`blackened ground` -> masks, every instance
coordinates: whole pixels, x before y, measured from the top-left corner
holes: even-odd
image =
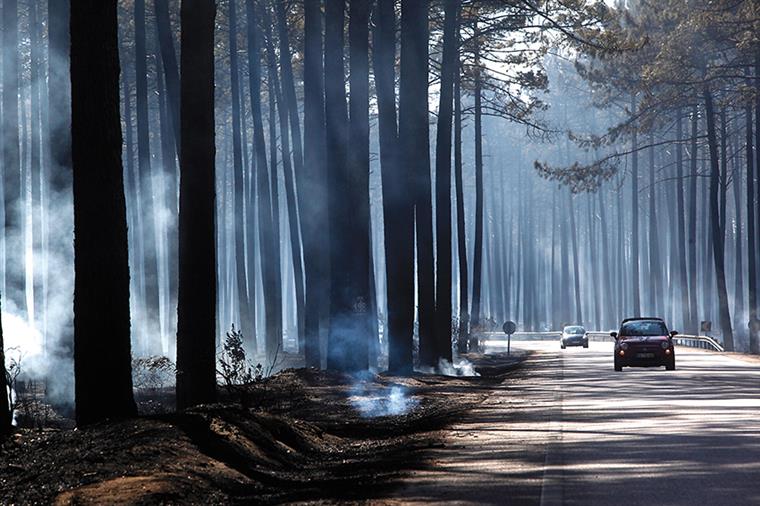
[[[517,368],[521,359],[503,355],[471,356],[481,377],[451,377],[421,374],[406,378],[378,375],[359,380],[346,375],[310,369],[287,369],[245,391],[220,392],[223,403],[201,406],[179,414],[161,414],[94,426],[81,430],[20,430],[0,447],[0,504],[125,504],[186,503],[203,504],[360,501],[383,494],[388,484],[419,462],[427,449],[442,445],[442,430],[485,399],[496,385]],[[381,408],[392,390],[403,395],[407,410],[400,414],[366,417],[357,408],[357,401],[373,402]]]

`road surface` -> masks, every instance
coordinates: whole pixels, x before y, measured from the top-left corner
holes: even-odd
[[[430,450],[425,465],[412,472],[383,503],[431,503],[529,505],[647,505],[730,506],[760,504],[760,363],[683,347],[676,348],[677,370],[626,368],[619,374],[612,370],[612,343],[592,342],[589,349],[575,348],[560,350],[557,342],[512,342],[515,347],[535,351],[520,375],[503,383],[488,400],[445,435],[446,447]]]

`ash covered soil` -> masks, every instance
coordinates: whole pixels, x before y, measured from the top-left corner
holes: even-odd
[[[247,389],[243,403],[221,392],[222,403],[201,406],[178,414],[156,415],[72,430],[20,430],[0,446],[0,504],[234,504],[300,502],[356,502],[384,496],[389,483],[419,462],[427,448],[442,446],[446,427],[486,398],[494,388],[518,368],[520,356],[469,356],[480,376],[458,377],[416,374],[409,378],[372,374],[362,378],[311,369],[287,369]]]

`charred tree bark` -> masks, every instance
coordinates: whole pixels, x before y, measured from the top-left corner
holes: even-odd
[[[451,211],[451,184],[452,122],[454,95],[454,83],[458,68],[457,28],[459,5],[460,0],[447,0],[444,4],[444,25],[441,82],[436,140],[436,310],[435,340],[437,344],[435,362],[440,358],[452,361],[451,339],[452,319],[452,234]]]
[[[328,222],[327,213],[327,199],[324,130],[325,126],[322,57],[322,26],[320,0],[304,0],[305,35],[304,52],[304,158],[303,183],[299,190],[299,199],[303,240],[305,272],[305,362],[307,367],[320,367],[320,328],[321,302],[328,290],[328,261],[325,228]]]
[[[171,120],[171,129],[176,153],[180,153],[180,123],[179,114],[180,86],[177,60],[169,13],[168,0],[154,0],[154,7],[159,46],[167,92],[167,102]]]
[[[632,183],[631,190],[631,220],[631,257],[632,271],[631,276],[633,304],[633,316],[641,316],[640,289],[639,232],[639,205],[638,164],[638,139],[637,132],[634,128],[632,139],[632,160],[631,179]],[[634,114],[637,106],[635,96],[633,96],[631,113]]]
[[[741,152],[738,133],[732,136],[732,149],[735,154],[732,158],[734,210],[734,217],[736,221],[734,240],[734,253],[735,257],[734,268],[734,305],[735,307],[734,316],[735,323],[737,330],[742,323],[740,315],[744,314],[745,301],[744,286],[744,274],[742,220],[742,176],[740,168],[740,160],[739,155]]]
[[[348,162],[348,117],[345,86],[344,47],[345,0],[325,0],[325,45],[324,74],[325,92],[327,167],[330,261],[330,316],[327,349],[327,365],[328,369],[345,370],[349,367],[354,335],[358,329],[354,328],[353,305],[351,285],[352,275],[346,254],[350,249],[352,223],[347,202],[349,187],[347,166]]]
[[[121,155],[122,143],[119,104],[119,70],[116,1],[91,0],[74,2],[71,9],[72,154],[74,171],[75,265],[74,309],[75,343],[76,421],[79,426],[107,419],[135,416],[136,410],[132,390],[129,291],[129,271],[125,201]]]
[[[5,349],[4,344],[2,324],[0,322],[0,438],[1,438],[10,434],[12,430],[12,414],[10,410],[10,402],[9,395],[7,395],[8,389],[5,361]]]
[[[686,243],[686,229],[684,213],[685,209],[684,185],[683,162],[683,152],[682,143],[684,139],[683,134],[683,123],[682,112],[679,108],[677,115],[676,174],[676,198],[677,224],[678,266],[678,281],[683,325],[689,326],[693,320],[690,314],[689,284],[687,274]]]
[[[180,119],[179,115],[180,105],[180,81],[178,65],[167,0],[154,0],[154,7],[160,56],[165,85],[166,104],[164,127],[162,131],[162,144],[165,150],[164,161],[165,190],[164,196],[170,216],[170,222],[176,222],[178,208],[177,191],[178,183],[177,162],[175,158],[180,154]],[[169,262],[169,298],[173,301],[177,295],[177,282],[178,275],[176,262]],[[178,241],[176,228],[168,230],[168,255],[170,259],[177,258],[178,252]]]
[[[288,112],[282,89],[281,82],[277,73],[277,60],[274,48],[271,20],[267,10],[264,10],[267,29],[267,54],[270,82],[270,89],[274,94],[280,128],[280,133],[288,224],[290,248],[293,265],[296,318],[299,350],[303,350],[304,287],[304,277],[301,260],[301,253],[298,218],[296,200],[296,190],[293,169],[290,156],[291,147],[288,127],[289,121]]]
[[[246,252],[244,221],[245,208],[244,203],[245,196],[244,177],[244,170],[242,155],[242,129],[237,38],[237,10],[235,0],[229,0],[228,5],[230,72],[230,88],[232,112],[232,139],[234,192],[233,193],[234,204],[235,251],[237,306],[239,310],[239,328],[247,339],[252,349],[256,350],[256,341],[254,317],[254,311],[249,293],[255,287],[248,287]]]
[[[612,286],[612,275],[610,249],[607,224],[605,203],[602,189],[599,190],[598,201],[600,217],[600,230],[602,246],[603,266],[603,305],[604,309],[603,328],[612,328],[617,324],[615,317],[615,309],[613,305],[614,297]]]
[[[573,271],[575,302],[575,308],[576,312],[575,317],[577,325],[583,325],[583,315],[581,295],[578,245],[577,237],[578,233],[576,222],[575,212],[572,194],[568,199],[568,208],[570,220],[570,231],[573,254]]]
[[[122,93],[124,98],[124,122],[125,130],[124,134],[126,153],[124,157],[126,161],[126,174],[127,180],[125,186],[127,190],[126,195],[135,200],[139,199],[140,192],[139,188],[140,180],[135,161],[134,128],[133,119],[131,77],[128,73],[130,67],[125,67],[121,74]],[[143,238],[140,232],[143,228],[142,223],[144,218],[134,204],[127,209],[128,215],[128,224],[132,225],[128,230],[128,240],[132,247],[132,254],[138,258],[144,257]],[[131,272],[132,287],[138,298],[145,300],[145,280],[141,270],[137,272]]]
[[[47,119],[45,144],[47,157],[46,176],[46,187],[51,197],[71,196],[72,175],[71,148],[71,102],[69,62],[70,37],[69,33],[70,15],[69,0],[48,0],[48,54],[47,65],[49,86],[47,92]],[[73,330],[68,323],[59,337],[59,345],[54,352],[59,358],[68,359],[73,358]],[[55,267],[52,262],[47,265],[45,276],[49,279],[56,274]],[[48,284],[48,291],[44,294],[47,310],[50,293]],[[67,213],[66,223],[71,224],[72,215]]]
[[[760,228],[760,50],[755,51],[755,77],[754,81],[755,95],[755,108],[754,112],[755,118],[754,143],[755,147],[755,176],[754,181],[756,185],[754,192],[755,197],[754,206],[754,211],[755,233],[752,238],[755,245],[755,250],[760,255],[760,233],[757,232]],[[755,277],[755,292],[753,309],[756,319],[760,318],[759,314],[760,310],[757,292],[760,287],[760,259],[754,256],[747,259],[754,263]],[[760,330],[755,333],[755,339],[759,342],[758,347],[760,350]]]
[[[429,35],[428,22],[429,0],[417,0],[413,12],[406,10],[411,17],[413,36],[411,55],[417,63],[414,73],[409,81],[409,103],[409,133],[414,142],[404,144],[404,156],[412,178],[411,190],[414,199],[417,264],[417,285],[419,352],[420,363],[432,366],[437,364],[437,345],[435,337],[435,271],[433,249],[432,194],[429,130],[428,86],[429,63],[428,44]],[[406,126],[401,119],[402,143],[406,141],[403,130]]]
[[[389,345],[389,371],[396,374],[411,374],[413,365],[412,360],[414,313],[414,221],[413,200],[409,191],[413,171],[409,159],[414,148],[415,134],[414,94],[415,83],[419,78],[418,46],[423,43],[418,32],[420,19],[419,4],[414,0],[403,0],[401,6],[401,53],[398,136],[396,127],[394,70],[395,52],[395,25],[394,4],[393,0],[379,0],[376,39],[376,80],[380,113],[380,134],[382,165],[388,305]]]
[[[179,227],[179,266],[177,356],[177,405],[179,409],[215,401],[216,375],[215,365],[217,285],[216,274],[215,218],[216,205],[215,182],[214,60],[214,21],[216,9],[214,0],[183,0],[181,7],[181,84],[180,88],[181,128]]]
[[[260,66],[261,56],[260,44],[261,38],[254,0],[246,0],[249,77],[249,82],[252,112],[255,161],[255,178],[258,195],[258,228],[260,248],[266,330],[265,338],[267,358],[272,361],[281,342],[282,330],[282,317],[278,302],[281,296],[277,294],[277,281],[280,269],[277,252],[279,245],[274,243],[274,238],[270,176],[266,152],[261,105],[261,70]],[[273,166],[272,174],[276,173]]]
[[[718,293],[719,319],[724,342],[724,346],[727,351],[734,351],[732,324],[728,302],[725,274],[724,245],[724,238],[720,225],[720,205],[719,201],[720,171],[719,155],[712,92],[705,87],[703,94],[707,124],[708,143],[710,154],[711,175],[710,184],[710,226],[712,238],[714,264]]]
[[[593,309],[593,317],[589,316],[589,320],[594,327],[593,328],[602,329],[602,319],[601,304],[603,296],[599,288],[599,274],[597,252],[597,246],[599,239],[596,232],[594,206],[593,200],[590,195],[587,200],[588,220],[588,244],[593,245],[588,248],[589,256],[589,268],[591,272],[591,285],[590,296],[592,301],[591,306]]]
[[[660,249],[666,245],[664,240],[658,244],[658,240],[656,212],[656,200],[657,196],[655,182],[655,175],[656,169],[655,160],[654,133],[650,133],[649,162],[650,167],[649,176],[649,209],[648,232],[649,262],[649,276],[651,284],[651,299],[649,302],[649,306],[654,315],[658,315],[662,314],[663,308],[662,302],[665,295],[661,282],[662,276],[662,271],[660,263],[659,252]]]
[[[177,158],[175,150],[175,140],[170,118],[171,114],[162,69],[164,63],[157,59],[158,72],[156,77],[157,87],[156,93],[159,107],[159,122],[161,157],[161,162],[164,167],[159,196],[164,200],[162,206],[169,217],[168,224],[176,223],[178,207],[178,181]],[[175,315],[178,277],[178,265],[175,260],[178,254],[178,240],[175,227],[169,225],[161,228],[161,239],[164,245],[163,251],[159,256],[161,271],[168,277],[167,292],[162,300],[162,327],[161,332],[162,342],[168,347],[163,351],[171,356],[175,354],[175,342],[168,331],[171,326],[168,320],[172,319]]]
[[[70,44],[69,27],[69,0],[48,0],[48,77],[50,85],[48,91],[49,131],[50,179],[51,190],[57,192],[71,192],[71,161],[70,102],[69,49]]]
[[[362,370],[368,367],[368,349],[372,338],[371,325],[371,296],[370,292],[371,262],[371,225],[369,193],[370,150],[369,112],[369,31],[370,0],[350,0],[349,5],[350,90],[349,111],[349,145],[347,182],[348,186],[347,215],[351,222],[350,230],[351,256],[349,265],[352,279],[350,283],[355,335],[353,339],[351,354],[348,362],[349,370]]]
[[[474,90],[475,106],[475,176],[476,180],[475,197],[475,229],[473,263],[473,282],[471,322],[473,327],[479,326],[481,315],[481,304],[483,249],[483,231],[484,221],[483,208],[483,166],[482,143],[482,78],[479,66],[479,47],[476,47],[475,80]]]
[[[454,168],[456,203],[458,268],[459,282],[459,306],[458,310],[459,320],[458,352],[466,352],[466,344],[469,333],[469,277],[465,219],[464,200],[462,146],[462,113],[461,90],[461,62],[457,53],[456,69],[454,80]],[[458,48],[460,41],[461,9],[458,13],[456,36]]]
[[[727,203],[728,173],[728,146],[727,123],[726,110],[723,106],[720,113],[720,123],[721,127],[720,134],[720,169],[721,167],[719,182],[719,226],[723,244],[724,252],[725,259],[725,240],[727,215],[726,217]]]
[[[754,184],[755,174],[753,146],[754,140],[753,129],[752,106],[748,105],[745,112],[746,122],[746,175],[747,251],[748,275],[748,297],[749,317],[750,323],[758,318],[757,307],[757,271],[757,253],[755,239],[757,222],[755,222],[754,207],[755,197]],[[760,342],[756,333],[750,332],[750,353],[760,353]]]
[[[21,234],[23,229],[20,158],[19,113],[19,63],[18,30],[18,0],[5,0],[3,4],[2,17],[2,90],[2,128],[0,132],[2,139],[2,156],[4,171],[3,185],[5,216],[5,266],[3,274],[3,284],[0,288],[5,296],[7,307],[12,300],[25,320],[28,309],[24,295],[25,285],[25,259],[24,248],[12,248],[11,243],[13,237]]]
[[[689,255],[688,262],[689,284],[689,312],[690,316],[689,327],[686,331],[691,334],[696,334],[699,328],[698,323],[699,316],[697,305],[697,288],[698,284],[697,273],[697,179],[698,175],[697,148],[698,108],[694,106],[691,116],[691,134],[690,165],[688,223],[688,247]]]
[[[285,6],[285,2],[275,2],[279,45],[279,56],[280,60],[282,107],[286,112],[285,117],[289,119],[294,175],[285,173],[286,195],[292,195],[292,200],[289,196],[288,204],[291,228],[295,227],[295,237],[291,231],[291,243],[294,237],[300,241],[300,226],[301,220],[298,215],[295,201],[301,203],[302,182],[304,167],[301,128],[292,65],[292,58]],[[302,267],[302,251],[299,241],[292,249],[294,257],[297,307],[298,319],[298,340],[299,350],[303,350],[305,345],[305,310],[304,275]],[[282,113],[279,120],[283,124]],[[291,213],[291,200],[293,201]],[[281,137],[286,137],[284,132]]]
[[[34,314],[34,320],[38,323],[38,327],[43,333],[43,344],[47,341],[46,331],[47,327],[46,322],[47,315],[44,306],[45,278],[42,271],[43,239],[42,235],[43,229],[42,172],[42,156],[41,147],[42,143],[41,114],[42,87],[40,38],[42,30],[36,3],[31,3],[29,6],[30,60],[30,111],[31,115],[30,130],[30,171],[32,202],[32,224],[31,231],[32,235],[33,297],[33,305],[29,312]]]
[[[556,266],[557,235],[557,190],[553,187],[552,192],[551,237],[550,274],[551,272],[549,301],[551,306],[551,320],[552,328],[558,329],[561,323],[558,312],[559,302],[559,293],[558,278]]]

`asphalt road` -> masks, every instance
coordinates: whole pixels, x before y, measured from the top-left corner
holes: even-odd
[[[430,503],[531,505],[698,505],[715,506],[760,505],[760,361],[742,360],[735,357],[681,347],[676,348],[677,370],[626,368],[619,374],[612,369],[612,343],[591,343],[591,347],[560,350],[557,342],[513,342],[514,347],[535,351],[520,375],[505,382],[477,409],[445,435],[446,447],[430,450],[425,465],[411,473],[384,503]]]

